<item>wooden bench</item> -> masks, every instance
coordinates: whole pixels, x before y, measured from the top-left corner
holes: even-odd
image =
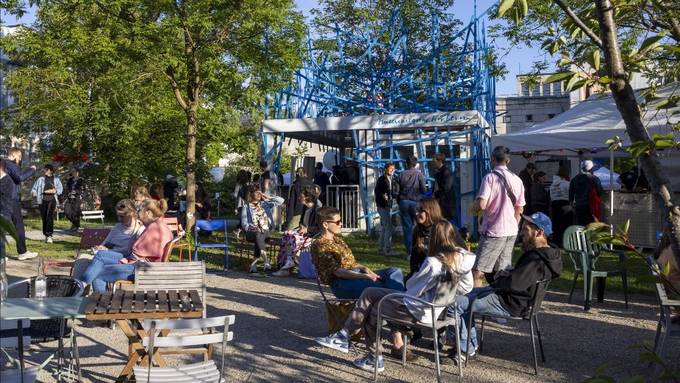
[[[105,218],[103,210],[86,210],[81,212],[81,219],[84,220],[95,220],[99,219],[103,225],[104,221],[104,217]]]

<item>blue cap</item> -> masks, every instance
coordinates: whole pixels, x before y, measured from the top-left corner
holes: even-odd
[[[537,212],[529,216],[527,215],[521,215],[525,220],[531,223],[539,228],[544,231],[544,232],[547,237],[553,233],[551,220],[548,216],[541,212]]]

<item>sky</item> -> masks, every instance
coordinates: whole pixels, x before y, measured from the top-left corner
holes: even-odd
[[[503,59],[506,64],[508,72],[504,79],[498,78],[496,84],[497,96],[510,95],[517,95],[516,75],[529,71],[534,61],[545,59],[545,55],[539,48],[519,47],[513,47]],[[465,22],[469,21],[474,13],[474,0],[457,0],[450,12],[454,14],[457,18]],[[318,0],[295,0],[297,7],[307,18],[311,17],[310,10],[318,6]],[[30,10],[22,19],[17,20],[13,17],[2,15],[2,21],[4,25],[9,25],[19,23],[30,23],[35,19],[32,10]],[[495,4],[497,0],[477,0],[477,9],[479,14]],[[507,42],[497,40],[496,45],[501,50],[505,50],[508,46]],[[552,61],[548,56],[548,61],[552,63]]]

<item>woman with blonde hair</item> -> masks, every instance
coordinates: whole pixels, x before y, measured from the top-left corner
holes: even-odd
[[[83,275],[83,282],[92,284],[94,292],[104,292],[108,282],[113,282],[117,280],[134,280],[135,262],[157,262],[162,260],[166,246],[173,238],[173,234],[161,218],[167,209],[167,202],[163,200],[158,201],[150,199],[141,204],[139,218],[145,227],[144,231],[134,242],[129,256],[115,251],[107,250],[98,251],[91,263]]]
[[[468,274],[472,277],[471,270],[474,263],[474,255],[451,241],[455,236],[455,228],[448,222],[443,220],[434,224],[429,243],[429,252],[420,269],[407,281],[405,294],[443,307],[434,311],[436,318],[444,311],[444,306],[453,303],[457,293],[458,282],[461,277]],[[372,371],[377,361],[379,371],[384,371],[384,361],[375,357],[375,342],[377,323],[377,304],[387,295],[398,291],[382,288],[370,287],[363,292],[346,322],[341,330],[326,337],[315,338],[315,341],[321,345],[348,353],[349,337],[356,331],[363,328],[366,345],[369,351],[367,355],[354,361],[355,366],[362,369]],[[381,314],[404,322],[419,323],[432,323],[432,312],[429,307],[407,297],[384,300],[381,306]],[[394,346],[392,354],[399,357],[403,352],[403,344],[400,334],[394,332],[393,337]]]
[[[141,210],[142,204],[148,200],[152,198],[146,186],[142,185],[136,185],[132,190],[131,198],[133,201],[138,214]]]

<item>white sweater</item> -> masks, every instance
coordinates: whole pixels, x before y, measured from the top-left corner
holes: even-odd
[[[550,197],[551,201],[555,201],[560,200],[569,201],[569,187],[570,183],[566,180],[554,174],[552,183],[550,187]]]

